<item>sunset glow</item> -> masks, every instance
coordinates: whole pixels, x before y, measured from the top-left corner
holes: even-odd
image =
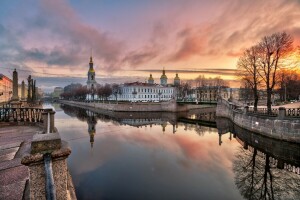
[[[298,0],[239,1],[235,0],[224,1],[220,0],[213,1],[179,0],[170,1],[166,0],[159,1],[143,0],[105,0],[101,1],[91,0],[84,1],[76,0],[60,0],[42,1],[33,0],[25,1],[18,0],[14,1],[1,1],[0,6],[0,65],[1,73],[10,76],[14,68],[20,71],[21,80],[31,74],[36,78],[43,77],[53,77],[53,82],[58,84],[65,77],[72,78],[76,77],[81,78],[86,77],[88,66],[88,60],[92,50],[94,65],[98,79],[105,78],[112,82],[116,79],[129,80],[135,79],[132,75],[146,78],[152,70],[160,70],[165,67],[170,78],[174,78],[176,69],[183,79],[192,79],[201,74],[212,77],[221,75],[208,71],[216,68],[221,74],[224,69],[235,69],[238,58],[245,49],[256,43],[264,36],[280,31],[285,31],[294,37],[294,46],[300,45],[300,4]],[[234,80],[234,73],[229,74],[223,73],[223,79]],[[48,85],[39,85],[47,90]],[[202,72],[189,72],[198,70]]]

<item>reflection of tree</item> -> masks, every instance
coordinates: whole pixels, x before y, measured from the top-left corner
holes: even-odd
[[[204,127],[197,124],[195,126],[195,132],[200,136],[204,136],[205,131]]]
[[[299,182],[298,184],[299,175],[283,170],[277,169],[271,162],[271,157],[268,155],[260,155],[258,151],[255,149],[251,152],[240,147],[236,154],[236,158],[233,164],[233,168],[235,175],[235,182],[242,195],[247,199],[296,199],[300,196]]]

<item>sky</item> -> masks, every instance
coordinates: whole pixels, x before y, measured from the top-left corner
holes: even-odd
[[[38,81],[38,85],[48,92],[57,86],[64,86],[73,82],[85,83],[87,75],[89,58],[92,54],[98,83],[112,82],[145,81],[151,72],[157,82],[164,67],[170,82],[174,78],[177,70],[181,79],[192,79],[204,74],[208,77],[221,76],[228,80],[234,80],[234,70],[239,57],[245,49],[255,44],[264,36],[283,31],[292,35],[295,46],[300,45],[300,0],[212,0],[208,1],[200,0],[50,0],[0,0],[0,72],[9,77],[15,67],[19,72],[19,79],[23,80],[30,74]]]

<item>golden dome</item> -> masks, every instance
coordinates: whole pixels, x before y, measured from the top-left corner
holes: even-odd
[[[152,74],[150,74],[150,76],[148,80],[149,81],[154,81],[154,80],[152,76]]]
[[[167,76],[165,74],[165,69],[163,67],[163,73],[161,77],[161,79],[167,79]]]
[[[95,71],[92,67],[91,69],[90,67],[89,72],[94,73],[95,73]]]
[[[177,73],[176,74],[175,80],[180,80],[180,79]]]

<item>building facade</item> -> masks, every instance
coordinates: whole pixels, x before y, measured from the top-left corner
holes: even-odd
[[[168,101],[172,99],[174,99],[175,89],[174,87],[169,86],[165,86],[154,84],[144,83],[138,82],[135,82],[131,83],[127,83],[120,85],[120,94],[118,94],[118,100],[125,101],[130,101],[134,102],[139,101]]]
[[[2,103],[10,101],[12,97],[13,84],[12,80],[5,76],[6,75],[0,74],[0,103]]]

